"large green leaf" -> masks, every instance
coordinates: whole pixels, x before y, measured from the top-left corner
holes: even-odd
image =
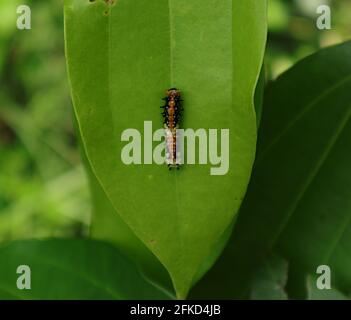
[[[42,241],[31,240],[16,242],[0,248],[0,300],[9,299],[107,299],[169,299],[170,297],[145,280],[139,273],[136,267],[117,252],[112,246],[99,242],[88,240],[48,240]],[[21,290],[17,288],[17,279],[24,273],[17,274],[18,266],[28,266],[30,270],[31,290]]]
[[[175,1],[147,0],[90,1],[86,0],[66,0],[65,9],[66,49],[73,100],[85,148],[94,172],[114,208],[131,229],[159,259],[169,272],[179,297],[185,297],[199,269],[231,222],[241,203],[248,182],[255,153],[256,135],[256,122],[253,103],[254,91],[262,61],[266,29],[266,1],[224,0],[215,2],[208,0],[179,0]],[[168,172],[164,166],[152,165],[124,165],[121,161],[121,150],[125,143],[121,143],[121,133],[128,128],[135,128],[142,132],[144,121],[152,120],[154,131],[162,126],[159,109],[164,90],[177,85],[183,92],[185,112],[183,122],[183,128],[230,128],[230,171],[224,176],[210,176],[210,165],[185,165],[180,171]]]
[[[258,153],[246,199],[243,203],[231,241],[217,265],[196,292],[210,290],[211,294],[228,297],[243,297],[248,293],[250,280],[259,262],[269,251],[274,250],[294,265],[296,281],[308,273],[315,274],[318,265],[329,264],[332,271],[332,286],[347,292],[351,291],[351,175],[350,168],[351,159],[351,41],[347,43],[323,50],[303,60],[276,80],[268,90],[265,100],[259,136]]]
[[[104,191],[99,182],[92,171],[90,164],[87,158],[81,139],[80,133],[77,127],[76,117],[74,115],[74,122],[82,157],[83,162],[85,166],[91,192],[92,200],[92,217],[90,235],[94,238],[109,242],[113,244],[125,255],[132,259],[147,278],[173,295],[173,290],[169,275],[157,258],[151,252],[134,233],[116,212],[110,201]],[[232,232],[233,222],[223,234],[215,245],[211,253],[200,267],[194,279],[194,283],[205,274],[221,253]]]

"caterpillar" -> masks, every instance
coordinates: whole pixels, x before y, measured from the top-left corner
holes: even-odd
[[[183,109],[181,105],[182,100],[180,91],[176,88],[171,88],[166,91],[166,97],[162,99],[165,101],[165,105],[160,108],[164,109],[162,113],[164,120],[163,124],[165,129],[166,153],[166,163],[169,169],[175,168],[179,169],[181,163],[180,154],[178,146],[178,141],[177,130],[179,126],[181,118],[181,113]]]

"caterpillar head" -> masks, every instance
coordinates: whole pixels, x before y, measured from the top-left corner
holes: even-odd
[[[171,89],[167,90],[166,95],[170,98],[179,98],[180,96],[180,91],[176,88],[169,88]]]

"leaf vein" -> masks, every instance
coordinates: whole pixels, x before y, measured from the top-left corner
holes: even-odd
[[[350,107],[341,121],[339,126],[335,133],[330,140],[330,141],[317,164],[315,168],[310,174],[307,178],[301,190],[297,196],[296,200],[295,200],[287,211],[287,215],[282,224],[275,237],[272,242],[272,245],[274,245],[288,224],[291,218],[294,214],[300,202],[303,198],[307,190],[308,190],[312,183],[318,175],[324,164],[327,159],[332,151],[344,129],[345,129],[350,119],[351,115],[351,105]]]
[[[351,74],[350,74],[325,91],[321,94],[319,95],[303,108],[299,114],[294,118],[283,128],[281,132],[276,135],[274,139],[270,142],[266,148],[262,150],[258,156],[256,162],[255,166],[266,156],[273,146],[277,144],[286,133],[293,127],[295,123],[299,120],[309,111],[314,107],[317,106],[320,101],[349,81],[351,81]]]

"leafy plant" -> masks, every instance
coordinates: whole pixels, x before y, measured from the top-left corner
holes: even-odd
[[[66,55],[77,136],[90,187],[93,212],[90,227],[91,239],[62,239],[17,241],[0,247],[0,299],[172,299],[176,298],[283,299],[348,299],[351,290],[350,241],[350,143],[351,42],[324,49],[302,60],[265,87],[265,69],[262,65],[267,28],[265,0],[223,0],[215,2],[207,0],[64,0]],[[159,105],[165,89],[176,86],[181,89],[185,108],[182,128],[230,128],[230,168],[228,174],[220,176],[210,175],[211,165],[185,165],[178,171],[168,171],[166,167],[154,164],[124,165],[119,157],[123,146],[121,135],[125,129],[134,128],[143,132],[146,119],[162,128]],[[37,150],[61,150],[57,138],[54,144],[46,143],[41,132],[36,130],[36,122],[20,121],[24,114],[20,107],[11,103],[7,93],[0,91],[0,96],[7,106],[0,110],[0,117],[6,121],[26,145],[46,178],[51,172]],[[316,288],[316,268],[324,263],[332,269],[332,290],[322,291]],[[31,266],[33,286],[31,290],[18,291],[16,268],[21,265]],[[51,184],[52,194],[69,194],[62,185],[75,180],[76,174]],[[5,222],[8,214],[0,217]]]

